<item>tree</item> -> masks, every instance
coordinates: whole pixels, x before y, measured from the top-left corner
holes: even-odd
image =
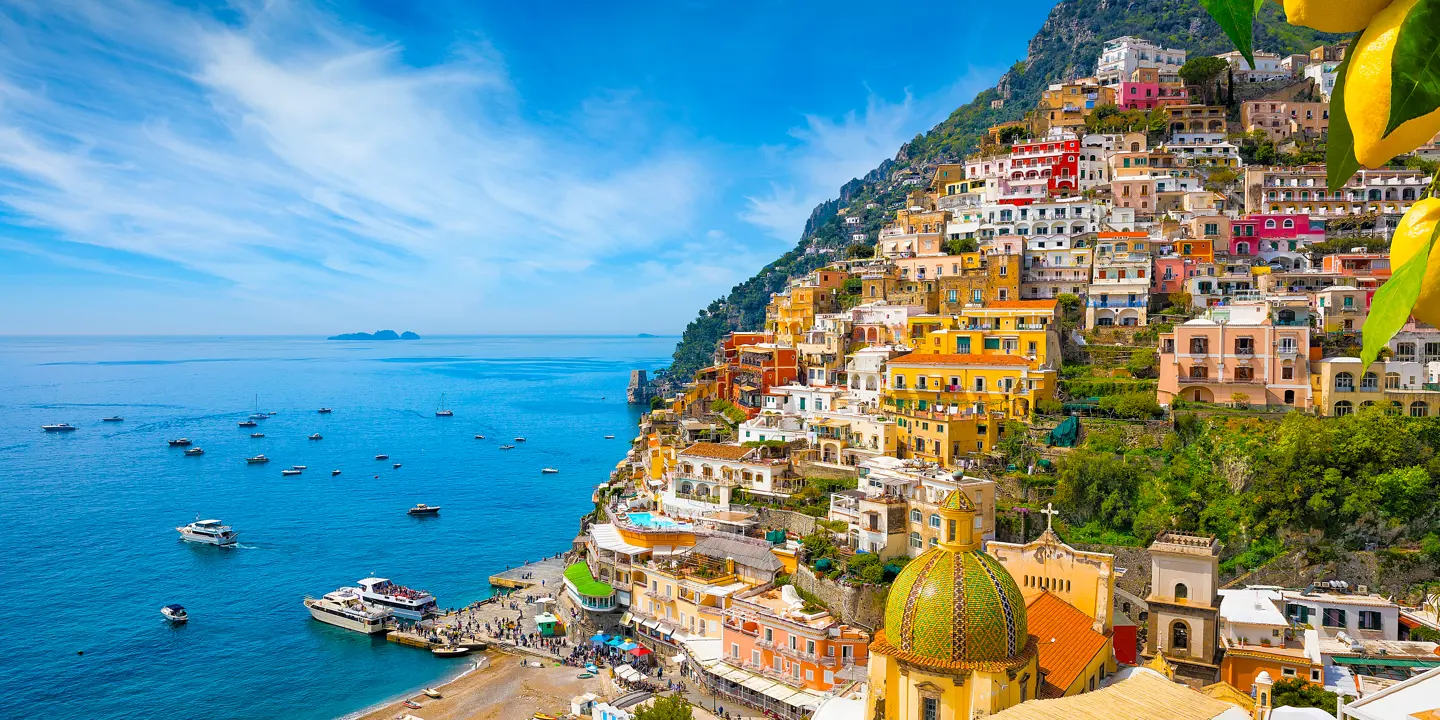
[[[658,696],[652,706],[640,708],[634,715],[635,720],[693,720],[693,713],[690,703],[680,696]]]
[[[1157,376],[1158,358],[1155,348],[1142,348],[1132,353],[1126,364],[1126,370],[1136,377],[1152,378]]]
[[[1177,72],[1187,85],[1201,86],[1206,104],[1212,104],[1216,98],[1209,90],[1217,85],[1213,81],[1228,70],[1230,66],[1226,61],[1214,56],[1207,55],[1191,58]]]
[[[1070,293],[1062,293],[1056,296],[1057,303],[1062,311],[1063,317],[1073,320],[1078,319],[1081,308],[1081,301],[1078,295]]]
[[[1153,392],[1132,392],[1115,395],[1110,395],[1102,397],[1099,402],[1099,408],[1106,411],[1111,412],[1120,417],[1132,419],[1147,419],[1159,415],[1161,410]]]
[[[1333,715],[1337,712],[1337,695],[1301,678],[1283,678],[1272,685],[1271,707],[1278,708],[1287,706],[1296,708],[1309,707],[1318,708]]]
[[[1017,125],[1013,125],[1001,129],[997,134],[997,138],[1000,143],[1006,145],[1012,144],[1018,140],[1023,140],[1029,137],[1029,132],[1027,128]]]
[[[874,257],[874,246],[866,243],[857,243],[849,246],[846,251],[847,257],[854,259],[868,259]]]
[[[974,252],[978,250],[978,245],[975,239],[968,238],[952,239],[945,242],[944,247],[947,255],[958,255],[963,253]]]

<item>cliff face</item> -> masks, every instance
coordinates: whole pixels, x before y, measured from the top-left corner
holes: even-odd
[[[842,228],[837,211],[846,207],[863,218],[862,229],[872,238],[908,190],[898,178],[913,173],[926,180],[935,164],[960,160],[973,151],[991,124],[1021,119],[1050,84],[1092,74],[1104,41],[1126,35],[1141,37],[1164,46],[1186,49],[1191,56],[1216,54],[1233,49],[1227,38],[1196,0],[1060,0],[1029,43],[1026,57],[1012,66],[993,87],[982,92],[929,131],[900,147],[894,159],[887,159],[867,175],[844,182],[837,197],[814,208],[797,246],[708,306],[687,327],[675,351],[670,376],[684,380],[709,362],[716,343],[729,331],[761,328],[770,294],[782,290],[790,278],[803,275],[841,256],[853,231]],[[1256,48],[1279,53],[1305,52],[1316,45],[1337,41],[1335,36],[1286,25],[1279,4],[1266,3],[1255,31]]]

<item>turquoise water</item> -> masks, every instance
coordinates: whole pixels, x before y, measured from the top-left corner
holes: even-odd
[[[651,513],[645,512],[638,512],[636,513],[627,513],[626,517],[630,522],[642,527],[669,528],[680,529],[689,527],[688,525],[663,518],[656,518]]]
[[[292,338],[0,338],[0,562],[9,596],[0,605],[3,714],[49,718],[333,718],[394,697],[466,666],[312,621],[300,601],[375,574],[434,593],[445,608],[488,597],[490,573],[569,548],[594,485],[604,480],[626,449],[640,411],[623,401],[629,369],[663,366],[674,339],[481,337],[380,343],[344,343]],[[197,515],[222,519],[239,530],[240,548],[225,549],[182,543],[174,529]],[[259,424],[264,440],[236,424],[252,410],[257,393],[261,409],[278,413]],[[172,601],[187,606],[190,624],[171,628],[158,611]],[[164,441],[189,436],[206,454],[187,458]],[[444,507],[439,518],[410,518],[404,509],[421,502]],[[39,426],[54,421],[79,426],[72,434],[43,433]],[[273,459],[269,465],[247,466],[242,458],[262,452]],[[455,417],[434,417],[442,392]],[[309,466],[300,477],[279,475],[294,463]],[[507,452],[497,446],[520,434],[528,439]],[[102,423],[108,415],[124,416],[124,423]]]

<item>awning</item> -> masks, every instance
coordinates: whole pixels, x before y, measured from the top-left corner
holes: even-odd
[[[645,628],[652,629],[657,628],[658,622],[654,620],[647,620],[641,620],[640,626]]]
[[[766,696],[779,701],[784,702],[796,694],[796,691],[786,686],[778,683],[760,692]]]
[[[629,626],[633,621],[633,614],[628,611],[623,613],[620,620],[620,624],[623,626]],[[597,637],[601,637],[602,641],[608,637],[602,633],[597,635]]]
[[[609,638],[608,634],[602,633],[598,633],[590,638],[591,642],[597,644],[604,644]]]
[[[653,653],[645,647],[636,647],[629,650],[630,654],[638,657],[642,657]]]
[[[1344,665],[1425,668],[1431,668],[1440,667],[1440,659],[1431,660],[1423,659],[1409,659],[1390,657],[1343,657],[1335,656],[1331,658],[1334,663]]]
[[[618,646],[618,649],[625,651],[632,651],[638,648],[638,644],[628,641]]]
[[[762,692],[778,683],[759,676],[751,676],[740,683],[745,687],[756,692]]]

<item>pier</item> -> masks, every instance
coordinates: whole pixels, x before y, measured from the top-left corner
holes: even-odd
[[[519,566],[491,576],[488,581],[492,586],[509,590],[527,589],[533,587],[542,588],[545,593],[557,598],[563,589],[563,573],[566,566],[565,560],[561,556],[548,558]]]

